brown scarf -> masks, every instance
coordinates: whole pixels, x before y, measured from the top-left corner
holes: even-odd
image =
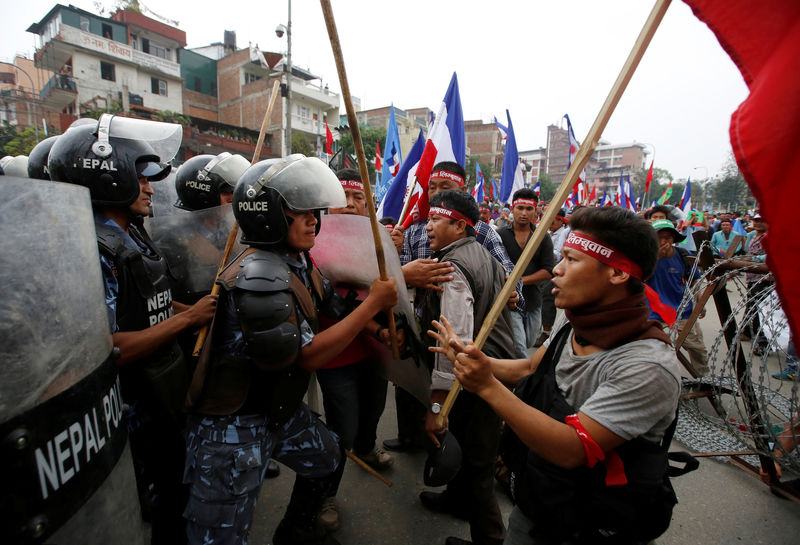
[[[586,307],[574,310],[565,310],[566,316],[572,325],[577,341],[581,344],[585,341],[600,348],[609,349],[637,340],[655,338],[667,344],[671,344],[669,337],[663,330],[659,321],[647,320],[650,312],[645,302],[644,292],[604,306]]]

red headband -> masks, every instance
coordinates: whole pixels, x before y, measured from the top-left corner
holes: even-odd
[[[432,173],[431,174],[429,179],[437,178],[441,178],[448,179],[457,183],[461,186],[465,186],[465,182],[463,178],[457,174],[448,171],[440,170]]]
[[[571,232],[564,243],[563,248],[572,248],[593,258],[607,265],[628,273],[633,277],[642,281],[642,274],[641,267],[632,261],[626,256],[620,252],[603,244],[603,243],[584,233]]]
[[[520,198],[515,200],[512,203],[512,207],[519,205],[536,207],[537,206],[537,202],[531,199]]]
[[[355,189],[364,192],[364,187],[362,181],[358,180],[339,180],[343,188]]]
[[[429,215],[433,214],[450,218],[456,220],[461,220],[465,221],[468,226],[474,227],[474,222],[459,212],[455,210],[450,209],[441,207],[430,207],[429,211]]]
[[[584,233],[571,232],[564,243],[563,248],[571,248],[587,255],[607,265],[628,273],[635,279],[642,281],[642,271],[640,266],[630,260],[627,256]],[[651,309],[660,315],[666,323],[672,326],[677,318],[676,310],[661,301],[657,293],[649,286],[645,284],[645,294]]]

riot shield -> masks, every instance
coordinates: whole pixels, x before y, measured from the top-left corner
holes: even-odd
[[[151,217],[169,216],[186,212],[187,211],[174,206],[178,199],[178,197],[175,185],[176,168],[171,173],[162,180],[150,183],[154,193],[151,200]]]
[[[335,285],[367,290],[374,279],[379,276],[374,244],[369,219],[361,216],[335,214],[323,216],[319,234],[310,253],[317,267]],[[420,341],[420,333],[409,298],[396,249],[387,230],[381,227],[380,234],[386,260],[387,274],[395,279],[400,299],[394,310],[398,325],[402,324],[406,330],[407,344],[413,347],[412,356],[399,360],[393,360],[391,352],[380,344],[374,342],[381,364],[381,372],[386,378],[410,393],[427,407],[430,402],[430,372],[425,363]]]
[[[0,534],[7,543],[141,543],[144,535],[126,432],[106,308],[91,206],[88,189],[69,184],[7,177],[0,186],[0,272],[4,292],[0,304],[0,374],[0,478],[4,484],[0,502]]]
[[[146,219],[145,226],[153,240],[165,256],[171,271],[177,282],[173,294],[176,300],[189,305],[211,290],[234,218],[230,204],[196,211],[187,211],[174,208],[177,212],[171,215],[159,215]],[[238,255],[244,248],[237,242],[231,254],[232,258]]]

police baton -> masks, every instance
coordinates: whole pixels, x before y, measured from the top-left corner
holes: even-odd
[[[353,106],[340,43],[331,5],[329,0],[320,0],[324,17],[336,64],[342,92],[358,162],[360,174],[364,188],[370,220],[378,265],[380,280],[388,280],[383,247],[379,232],[380,226],[377,219],[364,150],[357,118]],[[388,327],[390,333],[392,349],[394,359],[400,359],[394,315],[391,309],[387,311]]]
[[[279,94],[280,79],[276,79],[271,90],[268,106],[261,126],[259,135],[251,162],[251,166],[259,161],[267,127],[277,98]],[[238,223],[234,220],[228,236],[221,260],[215,277],[215,281],[211,291],[211,295],[218,295],[221,286],[216,282],[219,276],[226,266],[229,260],[238,235]],[[192,355],[196,357],[200,355],[201,350],[207,336],[209,327],[207,323],[199,332]]]
[[[482,348],[516,285],[548,231],[547,227],[550,225],[572,191],[580,173],[588,162],[610,117],[623,94],[669,5],[670,0],[657,0],[626,61],[583,143],[567,173],[533,235],[529,240],[515,266],[486,317],[476,338],[473,343],[478,349]],[[452,408],[461,387],[460,383],[456,380],[448,394],[437,420],[441,426]]]

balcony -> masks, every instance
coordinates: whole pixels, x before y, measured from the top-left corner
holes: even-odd
[[[39,98],[44,106],[50,108],[57,110],[61,110],[70,104],[74,102],[77,96],[77,87],[75,82],[71,76],[58,74],[51,77],[39,93]]]
[[[328,90],[327,87],[322,88],[318,85],[299,81],[293,77],[291,88],[292,96],[301,96],[319,106],[324,110],[336,109],[338,111],[340,104],[339,95]]]

